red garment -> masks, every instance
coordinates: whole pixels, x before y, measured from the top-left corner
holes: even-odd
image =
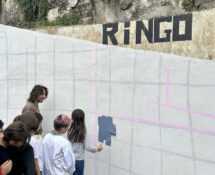
[[[1,170],[1,166],[0,169],[0,175],[3,175]]]

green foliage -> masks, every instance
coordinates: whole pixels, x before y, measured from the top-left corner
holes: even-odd
[[[196,3],[196,8],[197,10],[201,10],[205,7],[203,7],[203,2],[204,1],[200,0]]]
[[[66,14],[61,17],[59,17],[55,20],[51,22],[48,22],[47,20],[47,16],[49,8],[49,5],[48,0],[15,0],[19,5],[22,12],[23,12],[24,16],[24,23],[16,27],[27,28],[32,28],[48,26],[63,26],[74,25],[79,24],[80,19],[79,15],[78,15],[75,13]]]
[[[24,15],[24,19],[26,22],[33,21],[35,20],[34,5],[34,1],[36,0],[16,0],[17,4],[18,3],[21,10]]]
[[[201,0],[184,0],[182,4],[182,6],[183,6],[185,10],[190,12],[195,10],[199,10],[203,9],[203,1]]]
[[[35,22],[28,22],[22,25],[17,26],[17,27],[24,28],[35,28],[51,26],[66,26],[75,25],[79,24],[80,20],[79,14],[78,16],[77,14],[73,12],[74,13],[68,14],[66,14],[61,17],[55,18],[57,19],[51,22],[49,22],[45,20],[43,20]]]
[[[48,1],[46,0],[16,0],[17,4],[18,3],[21,10],[24,15],[24,21],[28,23],[34,21],[36,21],[46,19],[46,18],[48,11]]]
[[[79,24],[80,16],[75,13],[74,12],[70,14],[66,14],[61,17],[58,17],[55,21],[51,22],[50,21],[51,25],[62,26],[76,25]]]
[[[193,0],[184,0],[182,4],[182,6],[183,6],[185,10],[190,12],[194,10],[195,8],[195,1]]]
[[[39,7],[38,17],[38,21],[46,20],[46,19],[48,12],[48,7],[49,5],[47,0],[40,0]]]

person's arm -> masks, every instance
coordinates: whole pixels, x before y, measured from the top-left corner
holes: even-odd
[[[94,153],[99,151],[98,148],[94,147],[90,147],[89,138],[87,132],[85,137],[84,144],[84,148],[88,151]]]
[[[1,165],[0,169],[1,167],[1,171],[0,175],[7,175],[11,170],[12,166],[12,162],[13,161],[9,160],[5,162]]]
[[[38,159],[36,159],[38,158],[34,159],[36,169],[37,175],[40,175],[40,171]]]

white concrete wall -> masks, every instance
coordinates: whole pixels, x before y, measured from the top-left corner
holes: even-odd
[[[39,106],[44,117],[43,127],[46,133],[53,128],[53,120],[58,114],[63,113],[70,115],[73,109],[80,108],[86,112],[86,123],[92,146],[97,139],[98,132],[97,117],[101,115],[112,116],[117,130],[117,136],[112,138],[112,147],[104,146],[104,150],[95,156],[88,152],[86,156],[85,175],[92,175],[215,175],[215,169],[215,62],[189,58],[155,52],[144,51],[101,45],[86,41],[63,37],[43,34],[1,25],[0,26],[0,115],[2,120],[9,124],[16,115],[20,114],[32,87],[36,84],[41,84],[49,87],[49,95],[46,101]]]

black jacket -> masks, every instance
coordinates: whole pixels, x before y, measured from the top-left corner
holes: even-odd
[[[26,144],[26,145],[20,148],[19,148],[12,146],[8,146],[7,149],[8,154],[13,163],[13,166],[11,172],[7,175],[23,175],[21,174],[28,175],[37,175],[34,160],[34,155],[33,148],[28,144]]]

